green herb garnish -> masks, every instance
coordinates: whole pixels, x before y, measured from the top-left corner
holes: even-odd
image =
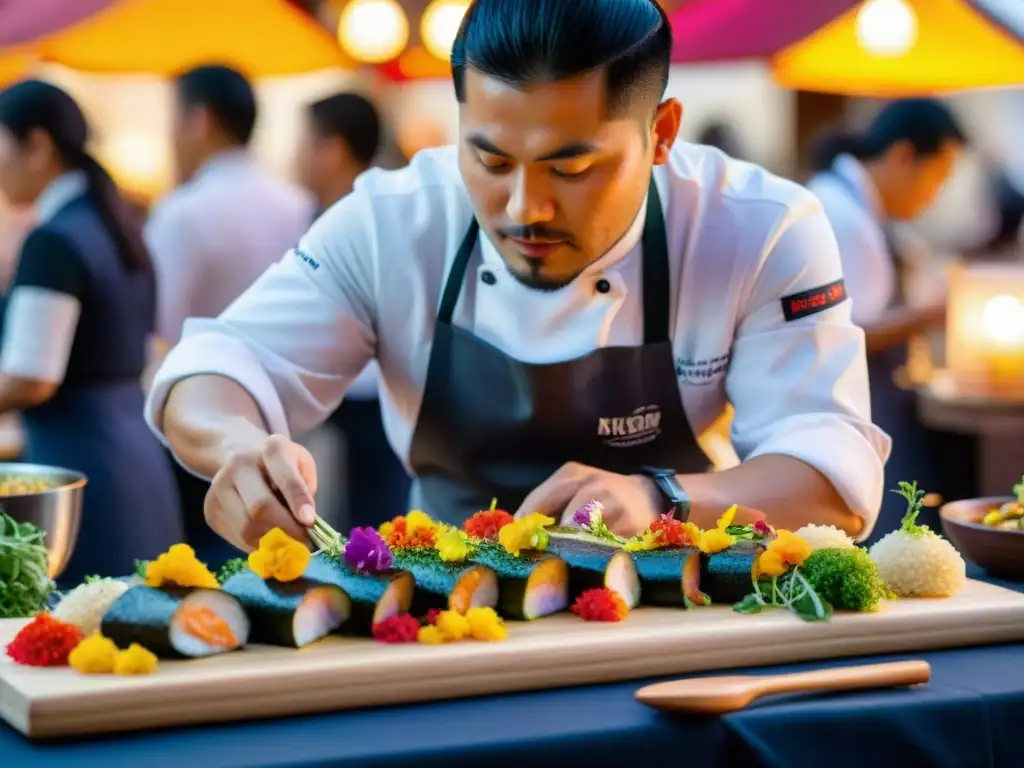
[[[1017,484],[1012,487],[1012,491],[1016,498],[1019,505],[1024,505],[1024,477],[1022,477],[1021,483]]]
[[[146,579],[149,561],[136,559],[134,563],[135,565],[135,575],[143,579]]]
[[[925,491],[917,489],[917,482],[909,483],[900,480],[898,490],[889,491],[899,494],[907,501],[908,507],[907,511],[902,519],[900,530],[905,533],[915,537],[932,533],[927,525],[916,525],[916,520],[921,510]]]
[[[29,618],[45,608],[47,598],[54,590],[55,586],[49,575],[49,555],[44,543],[45,532],[31,523],[19,523],[5,513],[0,512],[0,618]]]
[[[806,621],[828,621],[833,613],[833,606],[821,597],[801,571],[799,566],[794,566],[791,570],[781,576],[768,579],[752,579],[754,591],[732,607],[738,613],[754,614],[759,613],[766,607],[782,607],[788,609]]]
[[[218,572],[216,577],[219,583],[223,585],[228,579],[239,572],[248,568],[248,563],[246,558],[234,558],[225,562]]]

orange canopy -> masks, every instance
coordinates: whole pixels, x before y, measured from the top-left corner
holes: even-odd
[[[27,76],[35,59],[29,54],[17,49],[0,52],[0,89]]]
[[[252,78],[295,75],[322,69],[353,66],[332,35],[313,20],[282,0],[123,0],[36,43],[40,56],[80,71],[107,73],[145,73],[170,77],[189,67],[214,62],[235,66]]]
[[[966,0],[901,0],[916,19],[916,34],[905,53],[880,55],[869,50],[869,31],[863,17],[860,37],[858,33],[858,17],[868,3],[860,4],[809,36],[778,53],[772,60],[773,77],[781,85],[795,89],[839,93],[844,95],[883,98],[945,93],[973,88],[1021,85],[1024,81],[1024,44]],[[879,30],[875,24],[875,32],[892,39],[892,26]]]

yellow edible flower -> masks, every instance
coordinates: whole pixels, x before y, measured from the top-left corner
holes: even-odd
[[[121,675],[131,675],[150,674],[154,672],[158,665],[157,657],[150,651],[138,644],[132,643],[129,648],[117,654],[114,664],[113,673]]]
[[[624,546],[627,551],[649,551],[657,549],[661,546],[657,533],[653,532],[648,529],[638,538],[629,539]]]
[[[434,529],[436,525],[435,521],[427,514],[419,510],[415,510],[409,512],[405,517],[407,531],[412,534],[421,529]]]
[[[146,568],[146,584],[151,587],[159,587],[167,584],[185,587],[218,589],[220,585],[216,578],[203,563],[198,560],[193,549],[186,544],[175,544],[166,552],[160,555],[156,560],[149,562]]]
[[[512,555],[519,556],[522,550],[537,550],[542,551],[546,549],[549,539],[545,528],[555,522],[553,518],[539,513],[533,513],[500,528],[498,536],[499,544]]]
[[[305,571],[311,558],[311,554],[307,546],[291,537],[280,528],[276,527],[261,537],[258,549],[248,555],[248,566],[263,579],[273,579],[283,582],[292,581],[301,577]]]
[[[501,641],[507,637],[508,631],[503,621],[491,607],[473,607],[466,613],[465,618],[469,624],[471,636],[477,641]]]
[[[95,632],[77,645],[68,656],[68,662],[71,667],[84,674],[108,674],[114,671],[117,657],[119,652],[113,641],[105,637],[100,632]]]
[[[441,611],[435,620],[434,625],[443,636],[446,642],[455,642],[463,639],[470,635],[471,630],[470,623],[466,617],[456,611]]]
[[[437,626],[431,625],[420,627],[417,634],[417,642],[425,644],[436,645],[442,644],[446,642],[446,637]]]
[[[718,520],[716,528],[703,532],[700,537],[698,545],[701,551],[707,554],[715,554],[731,547],[736,541],[735,537],[727,533],[726,529],[731,525],[738,508],[734,503]]]
[[[812,552],[810,544],[801,537],[787,530],[776,530],[776,536],[758,558],[755,568],[757,577],[764,576],[775,577],[783,574],[792,566],[800,566]]]
[[[453,527],[446,527],[438,539],[435,547],[441,559],[446,562],[464,562],[470,553],[470,547],[463,532]]]

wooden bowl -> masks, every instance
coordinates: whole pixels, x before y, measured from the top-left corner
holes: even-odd
[[[1013,497],[1005,496],[961,500],[943,505],[939,511],[942,527],[946,536],[965,557],[984,569],[993,576],[1009,580],[1024,580],[1024,531],[1003,530],[982,524],[981,520],[990,511],[1013,499]]]

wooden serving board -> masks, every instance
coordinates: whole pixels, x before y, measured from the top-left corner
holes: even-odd
[[[260,646],[203,660],[164,662],[154,675],[145,677],[87,676],[68,668],[44,669],[14,665],[5,655],[0,662],[0,717],[27,736],[39,739],[268,717],[654,677],[662,675],[882,653],[911,651],[1024,640],[1024,594],[971,580],[955,598],[890,601],[880,612],[866,614],[837,613],[829,623],[808,623],[781,609],[754,616],[735,613],[727,605],[685,610],[641,608],[619,624],[590,623],[566,613],[529,623],[511,622],[508,640],[495,643],[467,641],[441,646],[379,644],[371,640],[331,637],[300,651]],[[24,621],[0,621],[0,646],[5,646]]]

